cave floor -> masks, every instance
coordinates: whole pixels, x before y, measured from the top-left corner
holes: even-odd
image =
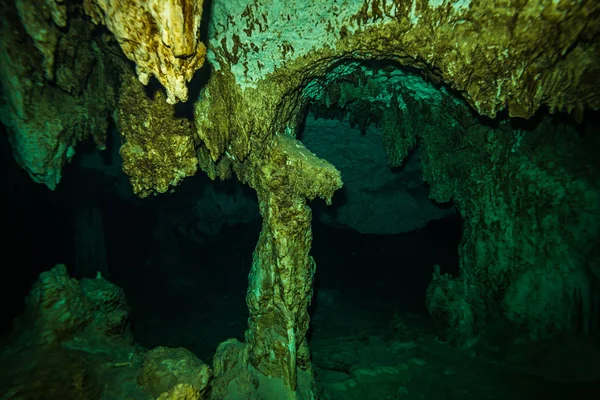
[[[470,352],[463,351],[437,340],[429,324],[428,316],[421,314],[408,314],[400,315],[361,306],[340,298],[338,303],[330,303],[314,315],[310,343],[316,375],[323,399],[358,399],[362,400],[389,399],[561,399],[569,398],[584,399],[598,399],[600,392],[600,378],[597,367],[593,364],[599,355],[597,343],[594,347],[595,355],[587,354],[587,364],[579,364],[578,372],[587,371],[590,383],[572,381],[574,371],[555,370],[556,366],[565,365],[560,363],[561,351],[535,351],[538,360],[525,360],[526,350],[517,346],[505,346],[494,348],[488,343],[482,343]],[[569,360],[563,361],[572,366],[573,354]],[[546,377],[566,380],[561,383]],[[544,360],[539,360],[540,353],[544,353]],[[509,363],[511,358],[520,362]],[[491,349],[484,354],[483,349]],[[593,347],[587,346],[585,352]]]
[[[419,265],[397,269],[372,265],[368,276],[352,270],[352,258],[364,265],[366,259],[360,249],[374,248],[374,241],[360,246],[349,237],[327,242],[326,252],[319,248],[320,239],[332,233],[316,231],[314,253],[318,266],[316,291],[311,309],[311,327],[308,336],[321,399],[405,399],[561,399],[566,398],[597,399],[600,392],[600,372],[594,364],[600,357],[600,347],[579,347],[580,354],[587,354],[587,363],[579,361],[572,351],[562,363],[567,347],[534,351],[523,346],[513,345],[503,338],[501,330],[485,340],[471,352],[465,352],[437,340],[423,305],[424,290],[429,274],[417,274]],[[228,240],[214,238],[201,246],[220,257],[207,261],[205,252],[199,250],[197,245],[188,247],[180,241],[176,252],[180,260],[169,268],[145,265],[143,275],[130,268],[130,277],[123,276],[116,283],[124,287],[133,310],[135,339],[147,348],[161,345],[187,347],[209,364],[218,344],[231,336],[242,340],[248,314],[244,302],[249,265],[242,262],[253,250],[259,225],[252,225],[245,230],[238,227],[227,232]],[[431,244],[422,234],[412,234],[386,244],[378,244],[377,250],[393,257],[402,252],[408,261],[424,255]],[[588,375],[574,378],[573,365]],[[346,260],[339,257],[348,247],[353,249]],[[237,242],[238,250],[231,251],[231,240]],[[199,263],[210,264],[210,268],[198,268]]]

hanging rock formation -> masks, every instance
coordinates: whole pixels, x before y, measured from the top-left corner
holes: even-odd
[[[361,233],[380,234],[398,234],[412,231],[425,227],[428,222],[455,214],[456,210],[447,204],[437,205],[428,199],[429,189],[423,180],[421,155],[419,151],[412,152],[403,163],[397,163],[395,156],[388,151],[390,141],[397,137],[403,137],[389,105],[392,95],[401,85],[407,93],[418,93],[417,98],[433,104],[441,100],[440,90],[419,77],[394,69],[391,73],[378,69],[363,69],[357,63],[356,70],[367,85],[355,86],[351,80],[333,83],[329,90],[311,101],[311,111],[306,119],[301,138],[302,142],[319,156],[326,159],[340,169],[344,183],[343,189],[337,192],[332,207],[323,207],[321,203],[314,204],[315,217],[327,224],[340,227],[349,227]],[[403,124],[401,129],[406,132],[421,128],[416,124]],[[413,116],[403,102],[404,120],[412,120]],[[335,92],[338,97],[334,98],[326,92]]]
[[[196,157],[194,145],[193,125],[186,119],[176,117],[174,108],[166,103],[161,92],[156,92],[153,99],[148,98],[141,84],[131,77],[123,80],[116,119],[122,137],[120,153],[123,160],[123,170],[129,177],[134,193],[141,197],[145,197],[152,193],[165,193],[170,187],[178,184],[184,177],[193,175],[197,169],[198,161]]]
[[[106,25],[116,38],[125,55],[136,64],[136,71],[140,81],[146,86],[153,75],[166,88],[168,104],[173,104],[180,100],[185,102],[188,98],[187,85],[193,75],[204,63],[205,49],[199,38],[203,6],[203,0],[126,0],[84,0],[85,13],[90,16],[94,23]]]
[[[114,109],[121,67],[119,57],[111,57],[111,38],[104,34],[93,36],[92,25],[80,11],[80,6],[56,1],[37,2],[21,0],[16,2],[8,1],[0,2],[3,14],[0,24],[0,120],[7,128],[15,159],[30,175],[32,179],[54,189],[60,181],[62,166],[74,156],[76,143],[92,136],[98,148],[104,149],[108,121],[107,117]],[[69,21],[66,10],[69,6],[71,11]]]

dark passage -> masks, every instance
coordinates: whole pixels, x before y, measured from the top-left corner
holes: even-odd
[[[132,313],[132,330],[136,341],[148,349],[158,346],[185,347],[207,362],[211,362],[212,357],[219,343],[233,337],[242,340],[248,314],[245,302],[248,275],[251,265],[251,256],[260,231],[260,221],[221,228],[218,234],[195,239],[185,236],[176,225],[185,221],[171,221],[161,213],[161,200],[156,198],[152,206],[137,206],[108,197],[104,203],[105,226],[108,257],[113,282],[124,288]]]
[[[313,245],[312,254],[317,264],[317,271],[315,279],[316,307],[320,298],[318,294],[322,291],[337,291],[358,307],[373,307],[375,312],[379,311],[411,313],[426,313],[425,302],[425,291],[431,279],[434,264],[439,264],[444,272],[456,274],[458,270],[458,258],[457,249],[460,241],[461,227],[461,218],[456,216],[430,222],[425,228],[412,232],[394,235],[383,235],[363,234],[350,230],[332,228],[317,221],[313,223]]]

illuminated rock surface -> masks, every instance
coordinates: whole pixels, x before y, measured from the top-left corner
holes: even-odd
[[[145,197],[152,193],[165,193],[170,187],[178,184],[184,177],[193,175],[196,171],[198,163],[195,152],[192,125],[188,120],[176,117],[174,108],[165,103],[163,95],[158,91],[153,99],[147,98],[141,84],[131,79],[124,82],[118,104],[117,121],[122,137],[120,153],[123,160],[123,170],[129,177],[134,193],[141,197]]]
[[[144,359],[137,378],[138,383],[155,397],[159,397],[165,392],[175,391],[175,393],[171,393],[164,398],[187,398],[194,399],[205,398],[211,376],[210,368],[199,360],[194,354],[187,350],[182,348],[172,349],[163,347],[159,347],[149,351],[145,354]],[[182,392],[189,394],[176,394]]]
[[[188,99],[187,85],[196,71],[204,64],[205,52],[204,46],[200,41],[199,33],[203,7],[203,0],[126,0],[84,0],[85,13],[90,16],[94,23],[106,25],[113,34],[127,57],[136,63],[136,71],[140,81],[146,86],[153,75],[166,88],[167,101],[171,104]]]

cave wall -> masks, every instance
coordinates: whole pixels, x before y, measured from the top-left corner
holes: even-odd
[[[490,318],[503,315],[518,329],[525,332],[534,340],[547,339],[566,332],[590,333],[593,324],[597,330],[597,292],[600,233],[600,170],[591,155],[598,151],[597,132],[590,131],[583,139],[572,123],[560,123],[547,115],[531,129],[514,129],[508,123],[479,135],[471,128],[461,135],[442,137],[424,137],[423,142],[431,160],[425,174],[442,198],[452,196],[465,220],[463,242],[459,250],[461,259],[461,279],[452,283],[445,277],[436,276],[430,288],[428,303],[431,312],[442,320],[449,320],[451,334],[460,341],[474,338]],[[459,160],[469,154],[476,162],[455,161],[455,154],[448,154],[448,148],[463,149]]]

